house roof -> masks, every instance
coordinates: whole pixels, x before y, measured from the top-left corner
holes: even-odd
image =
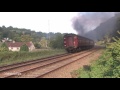
[[[23,44],[24,46],[24,42],[6,42],[7,46],[10,47],[21,47]],[[29,47],[33,44],[30,42],[26,42],[25,44]]]

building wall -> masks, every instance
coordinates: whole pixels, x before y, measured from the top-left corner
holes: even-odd
[[[12,51],[20,51],[20,47],[9,47],[9,50]],[[36,46],[32,45],[29,47],[29,51],[31,51],[35,49],[35,47]]]
[[[9,47],[9,50],[12,51],[19,51],[20,49],[20,47]]]
[[[20,51],[20,47],[8,47],[10,51]],[[35,47],[33,43],[31,42],[30,41],[31,45],[29,48],[28,46],[29,50],[30,51],[31,51],[35,49]]]
[[[35,49],[35,46],[33,44],[29,47],[29,51],[31,51]]]

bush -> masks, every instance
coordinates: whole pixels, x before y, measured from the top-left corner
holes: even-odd
[[[116,37],[113,37],[114,42],[107,45],[107,50],[112,56],[114,60],[117,60],[115,59],[120,60],[120,38]],[[119,33],[120,35],[120,32],[118,32]]]
[[[8,46],[7,47],[6,43],[3,43],[0,48],[0,52],[9,51]]]
[[[46,57],[55,55],[64,53],[67,52],[63,49],[59,50],[61,49],[57,50],[46,50],[42,51],[30,52],[16,52],[18,51],[14,52],[10,51],[12,52],[0,52],[0,67],[1,65],[12,64],[17,62],[21,62],[30,60],[34,60]]]
[[[103,54],[96,62],[92,63],[92,64],[90,67],[86,66],[88,67],[84,67],[78,70],[79,74],[79,78],[120,78],[120,65],[119,67],[120,61],[120,38],[116,37],[116,39],[114,36],[113,40],[116,41],[108,44],[107,43],[107,48]],[[119,33],[120,35],[120,32],[118,32]]]
[[[20,47],[20,51],[29,51],[29,49],[27,45],[25,44]]]
[[[40,49],[41,47],[42,46],[38,43],[36,43],[34,44],[36,49]]]
[[[0,47],[0,52],[9,51],[4,47]]]
[[[57,35],[55,39],[51,39],[50,41],[50,45],[48,45],[54,49],[63,49],[64,47],[63,40],[63,36],[62,35],[58,35],[58,37]]]

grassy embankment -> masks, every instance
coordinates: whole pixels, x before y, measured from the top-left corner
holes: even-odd
[[[75,71],[76,75],[77,73],[78,78],[120,78],[120,38],[113,38],[115,42],[114,42],[107,44],[106,49],[99,59],[95,61],[90,65],[87,65],[83,67],[78,70]]]
[[[50,56],[61,54],[65,53],[67,52],[63,49],[58,49],[54,50],[44,50],[40,51],[28,52],[0,52],[0,66],[5,65],[16,63],[27,61],[32,60],[38,59]]]

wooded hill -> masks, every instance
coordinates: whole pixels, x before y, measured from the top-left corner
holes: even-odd
[[[43,47],[44,48],[50,47],[55,48],[63,48],[63,38],[64,34],[67,34],[65,33],[63,34],[59,33],[55,33],[49,32],[51,33],[36,32],[33,30],[21,28],[15,28],[11,26],[7,27],[3,26],[1,27],[0,28],[0,40],[1,42],[4,38],[8,40],[6,41],[13,41],[13,40],[17,42],[27,42],[32,41],[37,48]]]
[[[91,31],[90,31],[84,35],[85,37],[90,38],[94,40],[99,40],[103,39],[105,35],[107,35],[111,37],[115,36],[119,36],[119,33],[118,35],[117,30],[120,31],[120,14],[119,13],[117,14],[113,17],[102,23],[95,29]]]
[[[21,39],[20,39],[22,35],[28,35],[31,39],[32,37],[32,40],[33,42],[40,41],[41,38],[44,37],[48,39],[49,38],[53,38],[62,33],[55,33],[49,32],[51,33],[36,32],[33,30],[21,28],[15,28],[11,26],[7,27],[3,26],[1,27],[0,28],[0,42],[3,38],[7,38],[17,41],[21,41]]]

